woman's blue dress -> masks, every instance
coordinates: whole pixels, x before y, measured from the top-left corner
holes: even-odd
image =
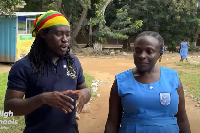
[[[165,53],[165,49],[164,45],[162,50],[163,54]]]
[[[187,42],[182,42],[181,45],[183,49],[183,52],[181,48],[180,50],[180,56],[184,59],[186,59],[187,58],[188,48]]]
[[[132,73],[132,69],[130,69],[117,75],[116,76],[118,88],[118,93],[121,98],[121,102],[123,109],[123,113],[121,121],[121,126],[118,133],[179,133],[179,128],[177,123],[177,119],[175,116],[178,111],[178,105],[179,97],[177,91],[179,87],[179,78],[177,72],[171,69],[160,67],[161,74],[160,78],[157,82],[148,84],[143,84],[136,81]]]

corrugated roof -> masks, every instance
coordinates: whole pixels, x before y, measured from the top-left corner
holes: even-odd
[[[14,12],[13,15],[16,16],[34,16],[43,14],[46,12]],[[0,11],[0,15],[6,15],[4,16],[8,15],[8,14],[2,11]]]
[[[44,14],[46,12],[14,12],[14,15],[19,16],[34,16]]]

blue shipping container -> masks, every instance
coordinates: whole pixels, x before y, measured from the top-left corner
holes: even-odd
[[[17,32],[16,28],[17,22],[17,18],[16,18],[2,17],[4,18],[0,18],[0,62],[8,62],[12,63],[16,61],[16,50]]]

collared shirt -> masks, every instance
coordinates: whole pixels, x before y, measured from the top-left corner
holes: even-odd
[[[52,64],[46,64],[44,69],[44,73],[39,76],[37,70],[35,70],[31,67],[31,63],[28,55],[23,58],[15,62],[11,69],[9,73],[8,80],[8,85],[7,83],[8,89],[10,89],[25,92],[25,98],[29,98],[42,93],[47,92],[60,91],[58,92],[69,90],[76,90],[77,86],[85,82],[85,78],[84,78],[82,69],[81,64],[76,56],[70,55],[74,60],[75,64],[74,68],[76,71],[76,78],[74,79],[71,78],[70,73],[67,73],[67,62],[65,56],[58,62],[56,66]],[[31,113],[25,116],[25,120],[26,126],[24,132],[27,133],[78,133],[78,127],[75,115],[76,113],[74,109],[72,113],[64,114],[61,110],[51,106],[47,105],[43,105],[43,106],[37,109]],[[75,98],[75,96],[71,94],[70,97]],[[71,104],[75,106],[75,102]]]

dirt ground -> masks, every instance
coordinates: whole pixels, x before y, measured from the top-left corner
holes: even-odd
[[[110,91],[110,89],[114,80],[114,76],[119,73],[126,70],[134,67],[134,64],[132,59],[132,55],[129,55],[125,57],[112,57],[114,58],[108,57],[97,58],[91,57],[80,57],[78,56],[84,70],[86,72],[93,76],[97,79],[101,81],[99,84],[99,89],[98,93],[102,95],[101,96],[96,98],[90,102],[90,113],[83,113],[81,114],[81,118],[82,119],[78,120],[79,128],[80,133],[103,133],[107,117],[108,111],[108,103]],[[200,108],[195,107],[196,103],[192,100],[188,98],[186,98],[186,108],[191,128],[192,133],[200,133],[199,128],[200,130]],[[178,62],[180,59],[178,54],[165,54],[162,61],[162,65],[165,65],[165,67],[173,68],[178,67],[174,65],[174,62]],[[196,62],[197,64],[200,60],[200,56],[198,57],[199,54],[194,54],[189,56],[188,55],[190,61],[192,60]],[[8,66],[0,65],[0,72],[2,72],[9,71],[10,67]]]

